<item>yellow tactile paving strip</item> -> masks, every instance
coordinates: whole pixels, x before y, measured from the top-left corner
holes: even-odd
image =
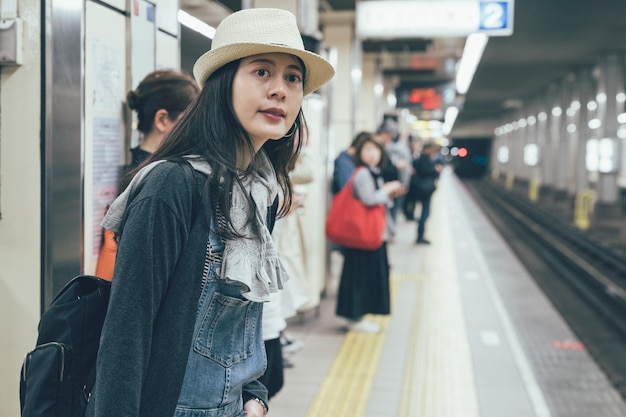
[[[360,417],[364,415],[373,379],[379,360],[389,318],[385,316],[368,315],[367,319],[380,324],[383,330],[377,334],[366,334],[352,331],[348,332],[339,352],[326,378],[312,404],[306,417],[318,417],[341,416]],[[416,274],[398,274],[391,277],[391,293],[392,301],[401,281],[409,279],[417,279]]]
[[[377,334],[368,334],[351,331],[347,333],[340,350],[325,380],[307,413],[307,417],[318,417],[341,416],[360,417],[364,415],[374,375],[377,368],[389,318],[385,316],[369,315],[367,319],[380,324],[383,330]],[[403,280],[423,278],[415,274],[399,274],[391,276],[391,296],[393,300],[398,287]]]
[[[480,413],[474,380],[471,356],[463,313],[456,268],[456,260],[451,257],[452,235],[446,214],[435,211],[428,224],[432,235],[437,237],[437,244],[423,250],[429,250],[419,273],[393,274],[392,279],[392,299],[402,280],[412,279],[421,280],[416,298],[416,304],[410,326],[410,343],[405,364],[398,415],[389,417],[479,417]],[[389,318],[377,316],[368,317],[382,325],[384,331],[374,335],[349,332],[346,337],[331,369],[307,413],[307,417],[361,417],[365,415],[373,379],[378,365]]]
[[[367,334],[350,331],[347,335],[329,373],[321,387],[308,412],[306,417],[314,417],[345,416],[358,417],[363,416],[375,371],[377,366],[385,334],[384,330],[377,334]],[[381,325],[384,329],[388,321],[388,317],[376,316],[368,316],[369,319]]]

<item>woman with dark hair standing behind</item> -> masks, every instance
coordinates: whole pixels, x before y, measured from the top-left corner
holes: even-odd
[[[372,132],[362,131],[357,134],[347,149],[340,152],[334,162],[333,179],[332,178],[331,190],[333,194],[337,193],[343,188],[350,178],[355,168],[354,161],[354,157],[355,149],[361,141],[365,140],[368,138],[375,138]]]
[[[128,169],[133,169],[155,152],[172,129],[181,118],[184,112],[190,104],[198,95],[200,90],[194,79],[189,75],[180,71],[168,70],[157,70],[147,75],[139,84],[136,89],[128,92],[127,97],[128,107],[137,113],[137,129],[142,135],[139,145],[131,149],[131,162]]]
[[[124,173],[136,168],[157,149],[176,124],[182,117],[183,113],[200,92],[199,86],[189,74],[173,70],[157,70],[147,75],[139,84],[136,89],[128,92],[127,97],[127,106],[137,113],[137,130],[141,133],[140,144],[130,149],[131,155],[131,162],[124,169]],[[113,234],[110,230],[104,229],[102,243],[94,275],[109,281],[112,280],[117,246]],[[123,175],[122,184],[123,189],[128,180]]]
[[[380,248],[373,250],[366,250],[350,248],[344,248],[344,262],[340,282],[337,300],[337,315],[344,317],[349,320],[349,330],[373,333],[380,331],[379,325],[363,318],[367,314],[376,314],[385,315],[390,313],[389,268],[386,243],[388,230],[385,230],[384,242]],[[406,192],[405,188],[400,181],[385,182],[381,175],[382,153],[382,148],[373,135],[364,138],[355,146],[354,161],[357,170],[354,174],[353,181],[353,194],[366,206],[389,205],[394,198]],[[390,215],[386,209],[387,226],[390,221]]]
[[[88,408],[97,417],[261,417],[267,413],[267,390],[258,380],[267,365],[260,323],[263,305],[288,280],[270,236],[273,205],[280,191],[284,199],[278,215],[284,215],[291,205],[292,188],[287,172],[300,153],[298,136],[306,129],[302,108],[303,97],[321,87],[334,76],[333,67],[320,56],[305,50],[294,14],[278,9],[245,9],[225,17],[216,30],[210,49],[195,62],[194,75],[203,90],[162,144],[135,172],[129,185],[111,206],[102,224],[117,234],[119,244],[107,315],[103,327],[97,363],[96,383]]]

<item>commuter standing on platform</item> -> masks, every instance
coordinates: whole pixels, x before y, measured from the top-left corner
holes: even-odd
[[[355,168],[354,161],[354,156],[355,150],[359,143],[368,138],[374,138],[374,134],[364,131],[357,134],[348,148],[339,153],[334,162],[334,167],[332,185],[331,187],[333,194],[338,193],[348,181],[352,174]]]
[[[184,416],[261,417],[267,412],[267,390],[257,379],[264,371],[266,361],[261,330],[262,305],[287,279],[270,236],[271,210],[279,189],[285,197],[282,212],[290,206],[292,189],[286,169],[299,154],[299,141],[294,139],[306,127],[301,107],[304,95],[313,92],[333,77],[333,67],[318,55],[305,51],[293,14],[279,9],[246,9],[226,17],[216,30],[211,50],[200,57],[194,67],[194,75],[203,90],[168,137],[137,173],[109,210],[103,225],[116,232],[119,244],[108,311],[102,333],[95,386],[86,415],[100,417],[180,417]],[[185,158],[194,169],[187,170]]]
[[[200,91],[198,85],[190,75],[182,72],[171,70],[157,70],[147,75],[139,84],[135,90],[131,90],[127,95],[127,104],[129,108],[137,113],[137,129],[142,135],[139,145],[131,149],[131,163],[125,168],[127,172],[134,169],[157,149],[175,125],[182,117],[183,113]],[[99,277],[110,281],[112,278],[117,246],[112,232],[104,228],[102,244],[96,268],[95,275]]]
[[[384,148],[388,156],[390,161],[397,170],[398,180],[400,180],[405,187],[408,187],[412,169],[411,165],[413,158],[411,151],[408,144],[400,138],[400,134],[397,132]],[[406,195],[402,195],[394,199],[393,207],[391,209],[391,215],[394,223],[397,223],[397,213],[400,211],[404,212],[404,208]]]
[[[432,142],[426,142],[423,146],[420,156],[413,161],[414,172],[411,181],[411,192],[419,203],[421,203],[421,214],[418,223],[416,244],[430,244],[429,240],[424,238],[426,222],[430,214],[431,198],[436,188],[436,182],[442,169],[442,165],[435,163],[436,155],[440,148],[439,145]]]
[[[265,373],[259,379],[268,390],[268,400],[274,397],[284,385],[284,368],[287,360],[283,355],[283,340],[287,340],[285,333],[287,326],[286,319],[295,316],[297,309],[309,301],[309,287],[306,272],[302,240],[304,237],[301,232],[298,209],[302,207],[304,196],[300,195],[294,190],[292,204],[288,213],[276,222],[272,235],[278,254],[284,267],[290,278],[282,292],[273,294],[268,302],[264,303],[262,321],[262,330],[267,359],[267,365]],[[307,152],[306,143],[304,143],[299,156],[293,168],[288,167],[289,177],[295,189],[299,184],[309,183],[314,180],[314,167]],[[297,342],[289,340],[292,344]]]
[[[382,153],[381,174],[385,182],[394,181],[400,179],[398,168],[391,159],[387,149],[390,144],[398,137],[399,133],[397,123],[394,119],[386,118],[377,131],[376,139],[382,148]]]
[[[262,331],[267,362],[265,372],[259,377],[259,381],[265,386],[268,391],[268,401],[272,399],[282,388],[284,383],[284,361],[281,342],[281,335],[287,326],[287,323],[283,316],[281,301],[284,291],[272,293],[269,300],[263,304],[262,327]]]
[[[397,122],[391,118],[385,118],[383,122],[377,131],[376,140],[381,145],[382,149],[381,176],[385,182],[401,180],[399,167],[395,164],[389,153],[389,148],[394,142],[398,140],[399,132]],[[396,219],[399,201],[403,198],[400,196],[393,201],[389,208],[389,219],[391,220],[388,225],[388,236],[390,242],[395,238],[397,224]]]
[[[348,318],[350,330],[372,333],[378,332],[380,328],[378,324],[363,318],[367,314],[376,314],[385,315],[390,313],[389,268],[386,243],[384,241],[380,248],[373,250],[365,250],[349,248],[344,248],[344,262],[340,282],[337,300],[337,315]],[[358,171],[354,174],[353,185],[353,194],[367,206],[389,205],[393,198],[404,193],[405,189],[399,181],[384,182],[380,172],[382,148],[373,138],[368,138],[356,146],[354,160]],[[387,213],[387,224],[391,221]],[[384,234],[386,241],[388,231]]]
[[[195,98],[200,90],[194,79],[188,74],[172,70],[157,70],[147,75],[139,84],[135,90],[131,90],[127,95],[127,103],[129,108],[137,113],[137,129],[142,135],[139,145],[131,149],[131,162],[129,166],[129,170],[133,169],[150,156],[161,144],[167,135],[181,118],[185,110]]]

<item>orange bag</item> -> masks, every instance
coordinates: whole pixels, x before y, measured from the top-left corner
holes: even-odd
[[[114,270],[117,248],[117,244],[114,238],[114,232],[113,232],[105,228],[103,230],[103,243],[100,250],[96,267],[95,276],[108,281],[112,281]]]

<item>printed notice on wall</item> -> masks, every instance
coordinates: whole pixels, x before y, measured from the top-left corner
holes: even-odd
[[[119,178],[118,171],[121,154],[119,143],[120,140],[121,122],[120,118],[102,117],[93,117],[93,124],[94,153],[93,166],[93,255],[97,256],[101,244],[102,234],[102,228],[100,224],[109,206],[117,195]]]
[[[109,112],[119,114],[121,110],[121,106],[119,94],[122,81],[121,49],[114,44],[98,38],[93,41],[92,47],[94,60],[93,65],[94,76],[93,81],[94,84],[92,102],[94,112]]]
[[[89,101],[86,106],[91,116],[86,124],[87,148],[91,150],[90,155],[86,160],[87,179],[91,175],[92,193],[90,200],[91,222],[91,251],[93,259],[97,257],[102,241],[102,228],[100,224],[109,206],[117,195],[119,180],[119,174],[122,157],[123,142],[122,97],[119,92],[123,91],[124,51],[120,43],[113,40],[98,36],[93,38],[91,45],[91,75],[87,97]]]

